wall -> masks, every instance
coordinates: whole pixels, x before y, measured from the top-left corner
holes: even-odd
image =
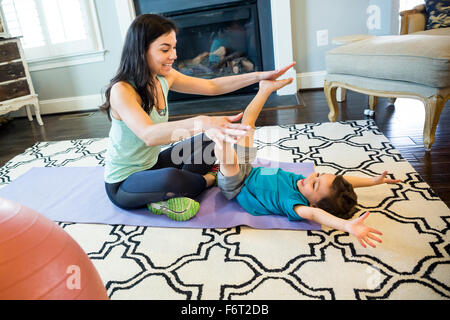
[[[313,88],[322,87],[325,74],[325,52],[337,46],[332,43],[332,39],[339,36],[364,33],[373,33],[379,35],[392,33],[399,28],[395,24],[397,13],[395,4],[399,0],[290,0],[291,6],[292,33],[293,39],[293,56],[297,64],[296,68],[298,88]],[[119,21],[114,1],[108,0],[95,0],[104,47],[107,50],[104,61],[74,66],[31,72],[32,81],[39,96],[42,114],[71,111],[92,110],[102,103],[101,91],[113,76],[119,63],[122,43]],[[370,30],[367,26],[368,15],[366,10],[371,4],[380,7],[380,29]],[[316,37],[316,30],[328,30],[328,45],[322,46],[317,46]],[[25,116],[24,108],[12,115]]]
[[[95,0],[100,29],[104,47],[106,51],[103,61],[71,66],[30,72],[33,84],[36,92],[39,96],[40,105],[42,114],[61,112],[87,110],[92,110],[102,103],[101,93],[103,89],[114,75],[117,69],[120,58],[122,42],[119,27],[117,21],[117,13],[113,1],[109,0]],[[22,109],[10,115],[12,116],[25,116],[24,107]]]
[[[368,27],[373,27],[367,31],[369,34],[380,35],[399,34],[399,0],[370,0],[369,3],[368,11],[366,12],[368,16]],[[379,14],[379,23],[374,22],[373,17],[378,17],[377,14]]]
[[[398,29],[396,4],[398,4],[398,0],[320,0],[291,0],[291,8],[293,43],[293,55],[296,62],[297,80],[299,89],[308,88],[322,87],[326,69],[325,62],[326,52],[336,47],[332,42],[333,38],[341,36],[357,34],[371,34],[380,35],[395,34]],[[328,30],[328,44],[323,46],[317,46],[317,30]]]

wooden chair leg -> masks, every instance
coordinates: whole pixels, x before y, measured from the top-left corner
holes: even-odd
[[[423,141],[426,151],[430,151],[435,139],[435,134],[438,122],[443,108],[445,104],[444,98],[440,96],[433,96],[424,100],[424,104],[425,108],[425,120],[423,134]]]
[[[374,96],[370,95],[369,98],[369,109],[371,110],[375,110],[377,103],[378,100],[376,96]]]
[[[346,101],[346,95],[347,89],[340,87],[337,90],[337,100],[338,102],[342,102]]]
[[[30,109],[30,105],[26,105],[25,107],[27,116],[29,121],[31,121],[29,122],[33,121],[33,119],[32,114]]]
[[[33,103],[35,110],[35,114],[37,121],[40,126],[43,126],[43,122],[40,113],[40,107],[38,99],[34,99]]]
[[[336,122],[338,115],[338,104],[336,94],[338,87],[333,87],[332,84],[325,80],[324,85],[324,91],[330,111],[328,115],[328,119],[332,122]]]

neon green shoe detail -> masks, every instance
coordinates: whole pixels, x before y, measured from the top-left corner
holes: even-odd
[[[176,197],[167,200],[149,204],[147,206],[149,210],[155,214],[160,215],[165,214],[171,219],[177,221],[186,221],[194,217],[199,210],[200,204],[196,201],[192,199],[185,197]]]
[[[214,164],[216,165],[212,166],[209,172],[206,173],[212,175],[215,177],[215,181],[213,185],[213,186],[218,186],[218,181],[217,176],[220,168],[219,164]]]

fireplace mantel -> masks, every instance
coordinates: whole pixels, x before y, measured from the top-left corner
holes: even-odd
[[[271,0],[272,29],[273,33],[274,57],[275,68],[281,68],[289,64],[293,61],[293,52],[290,7],[290,0]],[[121,33],[121,39],[123,40],[129,26],[136,16],[133,0],[115,0],[116,9]],[[295,80],[291,84],[276,92],[280,96],[297,94],[296,73],[295,69],[291,69],[281,78],[287,78],[291,77]]]

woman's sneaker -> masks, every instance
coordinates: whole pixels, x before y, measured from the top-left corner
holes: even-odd
[[[185,197],[176,197],[167,200],[149,204],[146,206],[155,214],[160,215],[165,214],[171,219],[177,221],[186,221],[194,217],[199,210],[200,204],[196,201],[192,199]]]

